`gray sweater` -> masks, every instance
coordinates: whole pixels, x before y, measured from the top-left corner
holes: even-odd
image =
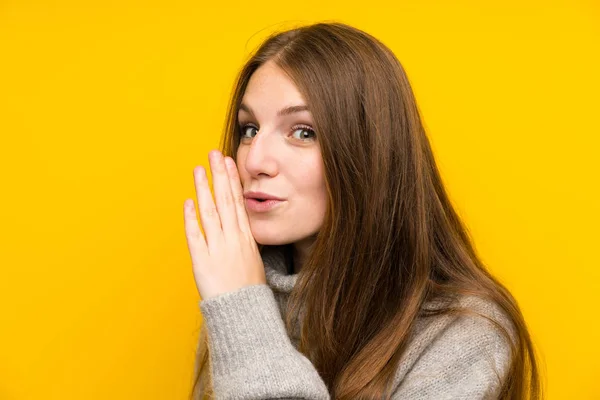
[[[284,324],[286,301],[297,279],[297,274],[289,274],[289,264],[282,249],[263,253],[267,284],[249,286],[199,302],[207,332],[214,393],[216,399],[331,399],[328,389],[312,364],[298,349],[299,329],[289,337]],[[440,316],[418,320],[406,351],[395,373],[392,399],[496,399],[500,381],[506,379],[511,348],[499,331],[485,318],[474,316]],[[461,299],[461,305],[485,314],[499,321],[514,335],[512,325],[496,305],[472,296]]]

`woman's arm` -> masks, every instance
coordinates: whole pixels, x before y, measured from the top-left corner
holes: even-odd
[[[235,291],[201,301],[200,306],[207,329],[213,380],[213,388],[216,399],[326,399],[330,398],[327,387],[310,361],[293,346],[287,334],[274,294],[267,284],[247,286]]]

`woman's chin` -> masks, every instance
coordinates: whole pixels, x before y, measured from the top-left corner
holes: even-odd
[[[255,226],[256,227],[251,227],[253,237],[258,244],[265,245],[280,245],[290,243],[287,237],[279,230],[273,229],[273,226],[264,226],[259,229]]]
[[[255,240],[258,244],[263,245],[281,245],[289,243],[289,241],[286,241],[282,236],[268,235],[257,235],[253,234]]]

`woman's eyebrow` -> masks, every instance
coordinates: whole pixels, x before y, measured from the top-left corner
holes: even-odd
[[[307,105],[292,105],[294,106],[289,106],[282,109],[277,112],[277,116],[279,116],[279,117],[288,115],[304,111],[310,111]],[[247,105],[243,103],[240,106],[240,110],[246,111],[247,112],[254,117],[255,117],[254,113],[251,108]]]

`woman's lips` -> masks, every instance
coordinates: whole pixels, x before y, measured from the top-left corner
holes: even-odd
[[[253,212],[267,212],[275,208],[285,201],[282,200],[270,200],[260,201],[256,199],[252,198],[246,198],[245,202],[247,209]]]

